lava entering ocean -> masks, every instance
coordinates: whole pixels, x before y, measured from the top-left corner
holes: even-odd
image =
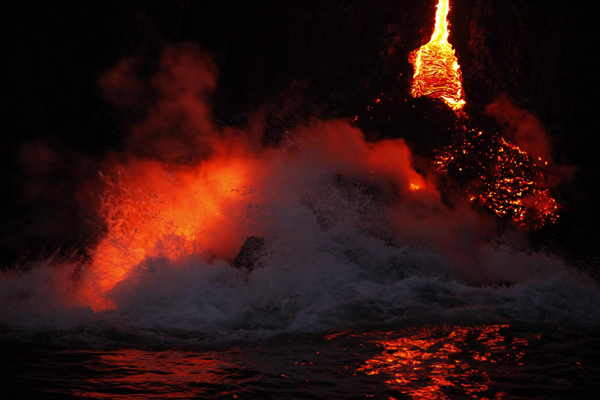
[[[96,180],[83,187],[79,196],[84,213],[101,221],[83,261],[61,264],[60,273],[42,271],[10,273],[0,283],[4,317],[35,324],[55,321],[53,311],[87,310],[92,316],[119,315],[142,325],[194,327],[198,319],[213,329],[237,327],[327,326],[336,307],[354,309],[355,297],[365,295],[375,303],[391,304],[395,314],[399,290],[407,292],[407,298],[420,298],[430,285],[445,288],[447,281],[456,282],[449,293],[459,297],[473,285],[526,282],[533,276],[547,276],[564,269],[560,262],[538,254],[524,254],[503,245],[496,217],[510,218],[523,226],[537,227],[554,222],[558,206],[551,197],[544,173],[552,164],[547,151],[535,155],[535,145],[521,150],[518,134],[514,144],[498,135],[485,135],[467,128],[456,144],[442,150],[434,162],[437,170],[460,184],[465,198],[449,202],[439,190],[439,176],[416,169],[410,148],[403,138],[367,141],[364,133],[348,120],[307,120],[286,131],[284,140],[276,146],[265,142],[264,115],[259,111],[250,115],[245,125],[232,127],[215,121],[210,99],[217,87],[217,67],[209,57],[194,46],[167,47],[158,63],[136,76],[137,61],[124,60],[100,80],[107,98],[120,107],[130,107],[142,93],[151,93],[138,107],[147,110],[132,128],[123,150],[110,153]],[[437,14],[446,18],[448,2],[442,2]],[[447,23],[440,25],[446,32],[435,38],[447,40]],[[481,212],[472,202],[494,212]],[[29,296],[38,300],[22,303]],[[26,319],[31,314],[44,318]]]
[[[417,23],[412,5],[395,2],[318,2],[291,2],[271,1],[239,8],[220,2],[180,2],[156,8],[166,19],[133,24],[143,47],[101,76],[93,100],[103,105],[99,115],[82,100],[81,112],[91,117],[83,127],[59,113],[58,123],[90,141],[95,153],[34,141],[19,156],[37,167],[14,177],[37,202],[49,200],[79,216],[80,228],[73,230],[69,219],[43,209],[30,218],[41,218],[57,244],[78,246],[77,254],[66,250],[40,259],[34,254],[13,266],[0,265],[0,398],[106,398],[110,399],[205,398],[275,399],[302,398],[444,399],[459,398],[496,399],[532,397],[585,398],[600,374],[600,288],[590,275],[554,255],[562,254],[563,240],[543,236],[561,232],[560,227],[531,235],[526,229],[546,226],[556,221],[558,204],[552,197],[561,178],[552,157],[550,141],[539,120],[502,97],[484,110],[489,119],[477,119],[479,93],[468,91],[469,105],[455,83],[441,90],[446,79],[461,76],[455,58],[418,66],[417,80],[435,99],[411,99],[408,79],[396,79],[400,62],[403,76],[411,75],[405,46],[393,63],[372,64],[369,60],[382,60],[380,34],[398,35],[397,49]],[[423,62],[443,47],[455,56],[447,40],[448,1],[441,1],[435,37],[415,56]],[[174,36],[161,36],[167,24],[188,22],[175,28],[177,39],[201,30],[212,56],[189,44],[156,47]],[[383,126],[349,120],[360,104],[374,94]],[[103,62],[89,78],[123,53],[99,48],[83,36],[75,38],[85,49],[82,58],[100,52]],[[205,13],[202,25],[190,5],[221,6],[224,14]],[[82,99],[68,91],[52,93],[52,101],[69,105]],[[82,74],[62,69],[60,76],[90,90]],[[28,118],[36,119],[40,101],[25,94]],[[469,89],[475,81],[466,56],[461,62]],[[500,133],[469,128],[469,124],[495,123]],[[62,67],[71,63],[74,52],[56,51]],[[145,20],[149,7],[135,8],[138,23]],[[98,135],[112,136],[109,147],[97,146]],[[331,58],[331,65],[305,55],[322,53]],[[353,72],[352,61],[363,58],[365,47],[372,51]],[[267,56],[253,46],[260,43],[275,50]],[[466,10],[491,6],[488,1],[465,6]],[[352,35],[334,17],[343,14]],[[43,73],[35,86],[57,76]],[[79,17],[78,28],[95,21]],[[64,240],[60,228],[79,242]],[[33,232],[24,220],[18,231]],[[23,46],[28,54],[44,48]],[[110,115],[99,94],[111,103]],[[111,123],[96,125],[98,115]],[[551,253],[537,249],[556,244]],[[73,160],[61,161],[68,149]],[[86,3],[82,17],[92,16]],[[119,33],[114,40],[132,42]],[[69,179],[73,186],[56,185]],[[252,18],[266,12],[268,19]]]
[[[463,120],[461,137],[452,144],[438,152],[435,162],[437,171],[454,179],[465,180],[464,175],[470,176],[471,180],[463,190],[470,201],[486,207],[500,217],[511,219],[521,227],[537,229],[557,221],[559,205],[550,192],[545,177],[548,173],[550,155],[548,150],[541,156],[536,157],[497,134],[489,135],[475,129],[467,129],[466,124],[467,117],[462,108],[466,105],[462,85],[462,74],[454,50],[449,42],[448,15],[450,8],[449,0],[438,0],[434,31],[429,43],[412,52],[408,60],[415,66],[411,93],[413,97],[425,96],[440,99]]]
[[[152,80],[153,87],[159,94],[156,106],[145,120],[134,129],[129,152],[111,160],[86,198],[97,196],[97,209],[90,212],[102,215],[106,232],[91,253],[91,263],[79,271],[78,303],[99,310],[114,308],[111,292],[149,259],[177,261],[197,255],[208,261],[225,260],[232,263],[247,238],[256,237],[268,238],[276,234],[272,213],[280,207],[285,192],[303,190],[298,172],[318,178],[329,169],[331,181],[351,192],[358,185],[370,186],[382,196],[407,196],[411,192],[420,192],[410,198],[439,198],[437,191],[412,167],[410,151],[402,139],[366,143],[361,132],[344,121],[314,122],[292,133],[295,139],[290,145],[276,150],[265,148],[261,143],[260,121],[251,124],[247,129],[217,128],[212,120],[206,98],[215,88],[215,67],[207,57],[195,50],[170,48],[162,57],[161,70]],[[124,80],[117,75],[128,73],[121,62],[103,81],[108,90],[118,93],[127,90],[113,85]],[[156,137],[157,129],[172,129],[173,125],[178,127],[177,135]],[[332,224],[326,216],[320,216],[319,222],[325,226]]]

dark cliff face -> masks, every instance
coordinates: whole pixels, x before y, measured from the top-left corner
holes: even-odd
[[[265,143],[276,145],[283,131],[309,118],[355,118],[369,138],[404,137],[418,154],[427,159],[434,148],[448,143],[448,127],[454,127],[454,115],[444,107],[427,99],[412,99],[408,93],[412,71],[407,54],[430,39],[436,1],[262,1],[239,5],[233,2],[201,2],[183,0],[157,5],[128,3],[124,5],[22,5],[11,11],[8,78],[9,122],[1,156],[2,178],[7,196],[3,196],[1,246],[5,262],[32,245],[51,248],[61,245],[81,246],[91,228],[83,221],[74,198],[77,186],[93,177],[99,160],[110,150],[120,149],[129,127],[140,117],[141,109],[118,110],[111,106],[96,85],[102,73],[126,56],[141,60],[140,75],[151,75],[162,48],[167,44],[194,43],[212,55],[221,72],[212,107],[219,122],[225,125],[243,125],[258,108],[266,106]],[[589,53],[597,46],[591,11],[568,2],[475,0],[453,0],[451,16],[451,40],[462,68],[469,115],[483,128],[498,129],[483,111],[500,93],[510,97],[517,106],[535,115],[548,130],[558,162],[578,166],[576,178],[562,189],[566,209],[558,226],[538,235],[540,243],[560,244],[575,251],[591,253],[599,241],[595,232],[597,196],[594,189],[600,168],[596,165],[594,89],[598,84]],[[25,156],[47,160],[44,168],[29,168],[22,163]],[[391,100],[366,111],[382,93]]]

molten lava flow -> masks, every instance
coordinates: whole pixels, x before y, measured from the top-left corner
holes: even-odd
[[[462,81],[462,74],[454,50],[448,40],[449,34],[447,17],[449,12],[449,0],[439,0],[437,7],[435,29],[429,42],[410,54],[409,60],[415,68],[411,93],[413,97],[426,96],[441,99],[454,111],[460,111],[466,103],[463,96]]]

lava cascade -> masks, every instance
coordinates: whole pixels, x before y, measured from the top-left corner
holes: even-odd
[[[430,41],[410,54],[409,61],[414,65],[414,73],[411,93],[413,97],[425,96],[440,99],[454,111],[459,112],[465,105],[462,83],[462,73],[454,49],[448,41],[449,33],[447,17],[450,9],[449,0],[439,0],[437,7],[435,28]]]
[[[521,227],[538,229],[545,225],[555,223],[558,217],[559,204],[552,196],[544,178],[548,168],[548,161],[530,154],[517,145],[506,140],[497,133],[490,135],[474,129],[468,130],[464,122],[468,118],[462,109],[465,105],[462,86],[462,74],[454,50],[449,42],[448,15],[450,8],[449,0],[438,0],[435,27],[430,42],[409,54],[409,61],[415,66],[411,93],[413,97],[426,96],[443,100],[463,121],[462,127],[463,135],[451,145],[437,152],[435,163],[437,171],[448,177],[465,181],[470,177],[476,180],[478,184],[470,184],[464,188],[469,200],[488,209],[500,217],[511,219]]]

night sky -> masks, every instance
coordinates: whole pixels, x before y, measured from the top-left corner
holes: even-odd
[[[144,117],[144,104],[154,94],[142,92],[135,107],[114,107],[97,84],[105,72],[126,57],[137,60],[139,77],[151,76],[166,45],[193,44],[212,56],[220,71],[217,90],[211,100],[217,121],[222,125],[243,126],[251,114],[262,108],[267,113],[264,142],[275,147],[284,131],[312,117],[354,119],[369,139],[404,137],[418,155],[430,159],[434,148],[448,143],[447,128],[454,125],[454,114],[441,105],[428,99],[413,100],[408,93],[412,71],[407,55],[430,38],[436,1],[411,0],[343,1],[301,1],[215,2],[183,0],[150,5],[139,2],[102,2],[22,3],[7,12],[5,102],[8,106],[1,150],[2,208],[0,238],[0,259],[4,265],[29,256],[86,246],[98,233],[77,204],[77,188],[94,178],[107,152],[120,150],[131,126]],[[564,206],[559,223],[530,236],[535,246],[550,249],[582,265],[597,260],[599,213],[597,125],[597,67],[593,60],[598,41],[591,6],[571,2],[476,0],[454,0],[451,16],[451,40],[462,68],[469,116],[476,125],[486,129],[500,129],[483,111],[500,93],[510,97],[516,105],[538,117],[552,140],[555,161],[578,168],[574,178],[559,187],[559,199]],[[367,114],[365,110],[383,92],[397,99]]]

